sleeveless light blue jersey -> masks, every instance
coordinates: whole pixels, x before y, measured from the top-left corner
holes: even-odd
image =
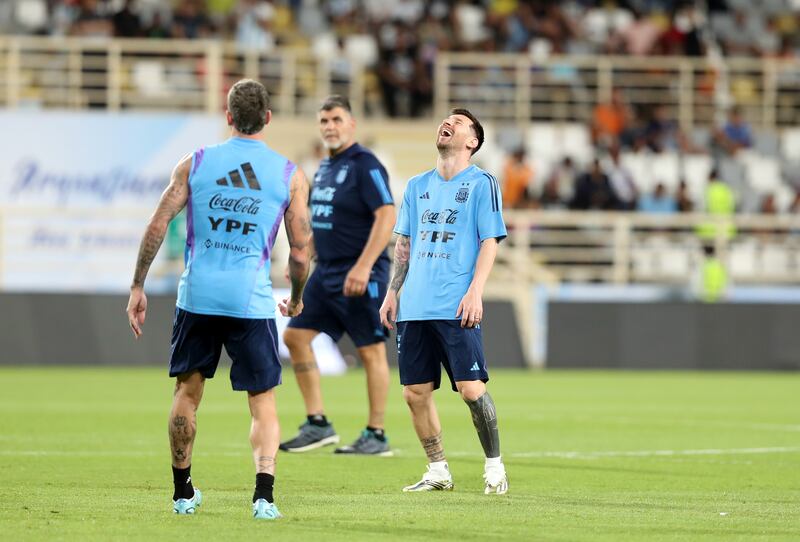
[[[502,198],[496,179],[473,164],[447,181],[434,169],[412,178],[406,187],[402,205],[394,231],[399,234],[410,237],[410,253],[409,268],[400,296],[398,321],[423,320],[456,320],[457,308],[472,281],[481,241],[490,238],[501,240],[507,236],[502,214]]]
[[[270,277],[270,255],[289,200],[289,184],[296,167],[291,161],[272,150],[260,141],[243,138],[232,138],[221,144],[202,148],[194,153],[189,178],[189,196],[187,204],[187,236],[185,254],[185,270],[179,283],[177,307],[193,313],[258,319],[275,318],[275,308]]]

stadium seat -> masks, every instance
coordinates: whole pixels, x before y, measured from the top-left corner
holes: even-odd
[[[800,161],[800,128],[789,128],[784,130],[781,139],[781,149],[783,157],[787,160],[794,162]]]
[[[646,162],[650,170],[650,176],[653,183],[653,187],[658,183],[663,183],[668,191],[673,191],[677,188],[679,181],[679,165],[677,155],[673,153],[664,153],[655,155]]]
[[[622,153],[620,158],[623,166],[628,169],[633,177],[636,186],[640,193],[646,193],[651,191],[654,186],[651,170],[647,162],[651,156],[638,153]]]
[[[777,160],[752,152],[741,153],[741,158],[745,165],[747,173],[747,179],[749,184],[757,194],[773,193],[777,190],[781,183],[781,179],[780,166]]]
[[[690,195],[697,205],[704,200],[705,191],[712,166],[712,160],[710,156],[704,155],[686,155],[683,160],[683,178],[685,179]]]
[[[162,62],[153,60],[143,60],[137,62],[133,65],[132,76],[134,85],[138,92],[147,97],[161,97],[167,95],[167,84],[165,74],[164,66]]]

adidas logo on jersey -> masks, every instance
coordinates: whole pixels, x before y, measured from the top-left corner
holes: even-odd
[[[430,197],[428,192],[426,192],[420,196],[419,199],[424,200],[430,200]]]
[[[481,369],[476,361],[471,368],[470,370],[473,371],[478,371]]]
[[[241,164],[241,167],[247,181],[247,187],[244,183],[238,169],[230,171],[227,177],[223,177],[217,180],[216,184],[220,186],[232,186],[227,182],[230,180],[234,188],[249,188],[253,190],[261,190],[260,184],[250,163],[248,162]]]

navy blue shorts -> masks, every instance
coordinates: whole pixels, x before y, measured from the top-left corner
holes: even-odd
[[[434,382],[434,389],[440,388],[441,378],[441,367],[444,366],[450,380],[453,391],[457,391],[455,382],[480,380],[486,383],[489,379],[483,349],[481,328],[461,328],[461,320],[425,320],[423,321],[402,321],[397,323],[398,360],[401,384],[406,385]]]
[[[213,378],[218,365],[223,344],[232,361],[230,376],[233,389],[239,391],[262,392],[275,387],[281,383],[281,369],[278,347],[277,330],[274,319],[252,319],[213,315],[196,314],[176,308],[171,344],[170,371],[171,378],[189,372],[199,371],[205,378]]]
[[[344,281],[353,263],[334,264],[319,262],[307,283],[303,297],[303,311],[299,316],[291,318],[287,327],[314,330],[325,333],[338,342],[345,332],[349,335],[357,347],[367,346],[385,341],[389,335],[387,329],[381,324],[379,310],[386,293],[388,281],[388,263],[379,260],[373,268],[365,295],[357,297],[346,297],[343,293]]]

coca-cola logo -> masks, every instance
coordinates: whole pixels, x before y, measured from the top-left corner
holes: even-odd
[[[444,209],[446,210],[439,211],[425,210],[421,218],[421,224],[455,224],[457,219],[458,210],[450,209]]]
[[[212,197],[209,203],[209,208],[215,210],[224,210],[229,212],[233,212],[254,215],[258,214],[262,200],[257,198],[246,196],[239,198],[226,198],[218,193]]]

